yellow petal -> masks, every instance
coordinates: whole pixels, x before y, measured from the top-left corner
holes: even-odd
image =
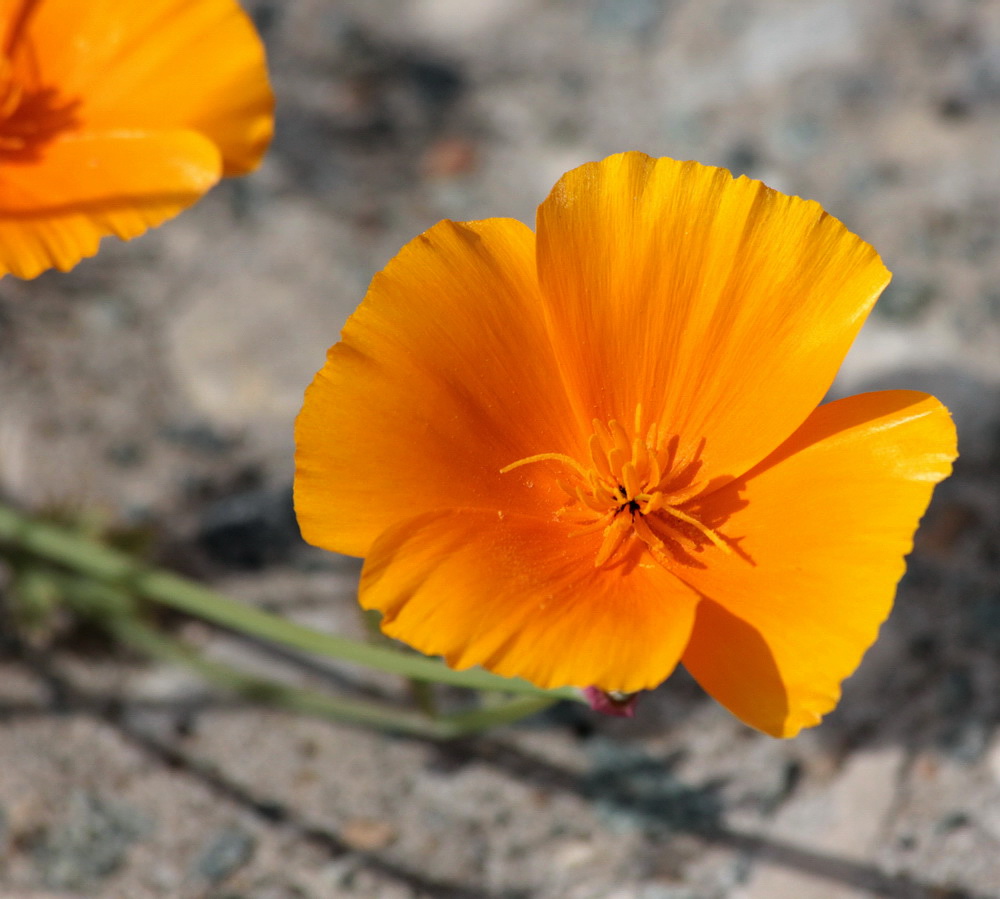
[[[662,435],[680,435],[679,461],[700,461],[703,479],[742,474],[790,436],[826,393],[850,344],[889,276],[874,250],[813,202],[785,196],[745,177],[736,179],[721,169],[628,153],[576,168],[561,179],[537,213],[539,279],[550,309],[550,327],[565,369],[588,416],[604,421],[630,416],[640,402],[647,419],[659,421]]]
[[[49,142],[37,159],[25,164],[7,163],[0,167],[0,274],[8,272],[28,279],[53,266],[66,270],[97,251],[100,238],[111,233],[128,240],[179,212],[202,196],[220,177],[220,158],[215,144],[193,132],[163,132],[148,134],[136,133],[72,137]]]
[[[566,498],[554,481],[561,472],[544,470],[501,476],[500,469],[541,449],[560,448],[581,439],[566,436],[575,426],[544,326],[534,271],[534,237],[527,227],[510,219],[464,224],[442,222],[405,246],[376,279],[308,391],[296,428],[296,509],[304,537],[313,544],[348,554],[365,555],[376,536],[398,520],[439,508],[472,507],[551,514]]]
[[[27,86],[54,88],[62,101],[79,101],[80,128],[88,132],[125,129],[192,129],[219,145],[225,175],[240,174],[255,168],[270,139],[273,125],[273,98],[268,83],[263,46],[249,18],[235,0],[140,0],[37,0],[33,3],[18,3],[0,22],[13,37],[11,58],[15,73]]]
[[[738,550],[728,555],[715,551],[703,567],[676,571],[704,597],[683,662],[706,690],[743,721],[775,736],[794,736],[801,728],[813,725],[839,701],[841,681],[854,671],[888,614],[916,526],[927,505],[934,485],[948,475],[956,453],[955,430],[947,411],[935,398],[903,390],[859,395],[820,407],[782,447],[743,478],[707,497],[697,512],[708,518],[729,516],[719,530]]]
[[[570,536],[573,528],[526,516],[474,510],[450,510],[429,513],[393,526],[376,541],[363,569],[360,596],[363,607],[383,611],[383,631],[430,655],[442,655],[453,668],[481,665],[501,675],[522,677],[542,687],[595,686],[607,691],[632,692],[656,686],[673,671],[690,633],[698,597],[664,569],[635,553],[623,564],[598,569],[593,563],[601,535]]]

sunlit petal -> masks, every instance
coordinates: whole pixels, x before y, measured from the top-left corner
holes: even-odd
[[[935,398],[905,390],[859,395],[820,407],[794,436],[742,480],[707,498],[701,510],[710,517],[714,508],[731,508],[737,494],[742,508],[729,516],[723,532],[740,550],[732,555],[715,554],[702,568],[685,571],[684,579],[710,600],[702,603],[684,663],[707,691],[747,723],[777,736],[790,736],[815,723],[839,701],[841,681],[854,671],[888,614],[917,523],[926,508],[934,485],[949,474],[955,454],[955,430],[947,411]]]
[[[53,266],[65,270],[96,252],[101,235],[113,234],[128,240],[169,218],[200,198],[220,177],[220,159],[216,145],[194,132],[163,132],[71,138],[51,142],[42,161],[29,166],[0,166],[0,273],[7,271],[28,279]]]
[[[269,141],[273,127],[272,100],[261,42],[237,0],[150,0],[136,4],[121,0],[10,0],[0,5],[0,271],[29,278],[52,266],[65,270],[96,251],[102,236],[133,237],[174,215],[198,199],[224,175],[240,174],[256,167]]]
[[[225,175],[241,174],[255,168],[269,141],[273,126],[273,99],[268,82],[263,46],[247,14],[236,0],[143,0],[137,3],[124,0],[37,0],[14,5],[29,9],[12,48],[14,70],[30,84],[58,89],[64,100],[79,100],[80,129],[86,132],[114,129],[188,128],[207,137],[219,147]]]
[[[564,497],[552,472],[543,467],[522,476],[502,475],[501,470],[537,445],[564,446],[574,428],[544,327],[534,274],[534,237],[524,225],[509,219],[459,225],[444,221],[408,244],[372,283],[366,299],[345,327],[342,341],[333,348],[310,389],[296,428],[297,452],[296,507],[304,536],[315,544],[350,554],[365,555],[376,536],[399,519],[431,510],[460,506],[512,511],[540,511],[548,517]]]
[[[571,685],[627,693],[656,686],[672,672],[688,639],[694,617],[697,595],[665,570],[638,555],[614,569],[596,569],[592,562],[600,536],[571,536],[571,529],[526,516],[469,510],[454,510],[427,514],[392,526],[376,541],[364,565],[360,596],[363,606],[384,612],[383,630],[426,653],[444,656],[450,665],[461,669],[480,664],[501,675],[523,677],[543,687]]]
[[[846,352],[889,276],[874,250],[813,202],[781,194],[747,177],[736,179],[722,169],[628,153],[576,168],[561,179],[538,211],[538,273],[549,308],[549,325],[567,367],[574,375],[579,399],[594,417],[604,420],[630,413],[639,403],[667,434],[680,435],[679,458],[699,461],[704,476],[738,476],[766,455],[801,423],[826,393]]]

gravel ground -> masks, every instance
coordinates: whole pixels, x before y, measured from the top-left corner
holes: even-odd
[[[843,899],[869,896],[983,899],[1000,896],[1000,351],[1000,175],[1000,4],[994,0],[475,0],[257,0],[252,7],[268,43],[279,105],[278,138],[260,173],[220,188],[179,219],[126,246],[112,242],[71,274],[0,282],[0,491],[25,507],[75,515],[148,534],[164,560],[237,596],[337,632],[356,632],[355,564],[302,546],[290,515],[291,427],[303,390],[371,277],[406,240],[438,220],[506,215],[526,220],[563,170],[625,148],[723,165],[819,202],[877,247],[896,276],[844,368],[838,391],[890,386],[932,390],[954,409],[964,455],[925,519],[893,616],[829,719],[793,741],[774,741],[735,722],[681,673],[645,700],[635,721],[606,720],[563,707],[516,727],[447,745],[387,736],[252,707],[209,691],[186,673],[110,652],[89,640],[3,645],[0,667],[0,896],[247,899],[374,897],[389,899]],[[183,632],[216,658],[238,659],[311,682],[330,680],[188,623]]]

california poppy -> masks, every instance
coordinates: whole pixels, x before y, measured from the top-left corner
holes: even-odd
[[[547,687],[574,685],[620,696],[655,687],[682,661],[704,688],[745,722],[774,735],[791,736],[829,711],[887,615],[919,518],[956,454],[954,429],[948,411],[933,397],[909,391],[873,392],[817,406],[889,275],[875,251],[817,205],[716,168],[626,152],[564,175],[538,210],[536,233],[516,221],[441,222],[411,242],[379,273],[308,391],[297,425],[296,509],[303,534],[312,544],[364,558],[360,603],[381,611],[383,631],[459,668],[477,665]]]
[[[0,272],[29,278],[52,266],[65,270],[96,251],[101,237],[112,233],[126,240],[173,216],[199,198],[224,175],[242,174],[256,167],[272,133],[272,102],[261,41],[236,0],[85,0],[0,0]]]

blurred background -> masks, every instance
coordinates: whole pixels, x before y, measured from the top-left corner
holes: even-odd
[[[1000,3],[995,0],[279,0],[247,3],[266,41],[277,100],[277,137],[259,173],[223,184],[181,217],[129,244],[106,240],[99,255],[70,273],[0,284],[0,492],[11,502],[97,532],[124,534],[163,564],[317,627],[357,636],[356,564],[302,545],[291,512],[292,426],[304,390],[372,276],[405,242],[438,220],[511,216],[528,222],[556,178],[574,165],[628,149],[721,165],[818,202],[878,249],[895,276],[848,360],[836,389],[842,393],[886,386],[931,390],[954,410],[963,456],[926,517],[892,619],[825,723],[787,743],[751,732],[708,699],[682,671],[642,702],[637,720],[598,719],[585,710],[560,707],[527,723],[449,745],[403,739],[256,708],[210,691],[189,672],[146,662],[56,618],[0,649],[0,896],[466,899],[841,899],[871,896],[984,899],[1000,896],[1000,661]],[[191,622],[171,622],[208,654],[288,674],[289,664]],[[394,685],[345,670],[334,687],[360,694]],[[292,676],[328,687],[333,674],[296,667]]]

